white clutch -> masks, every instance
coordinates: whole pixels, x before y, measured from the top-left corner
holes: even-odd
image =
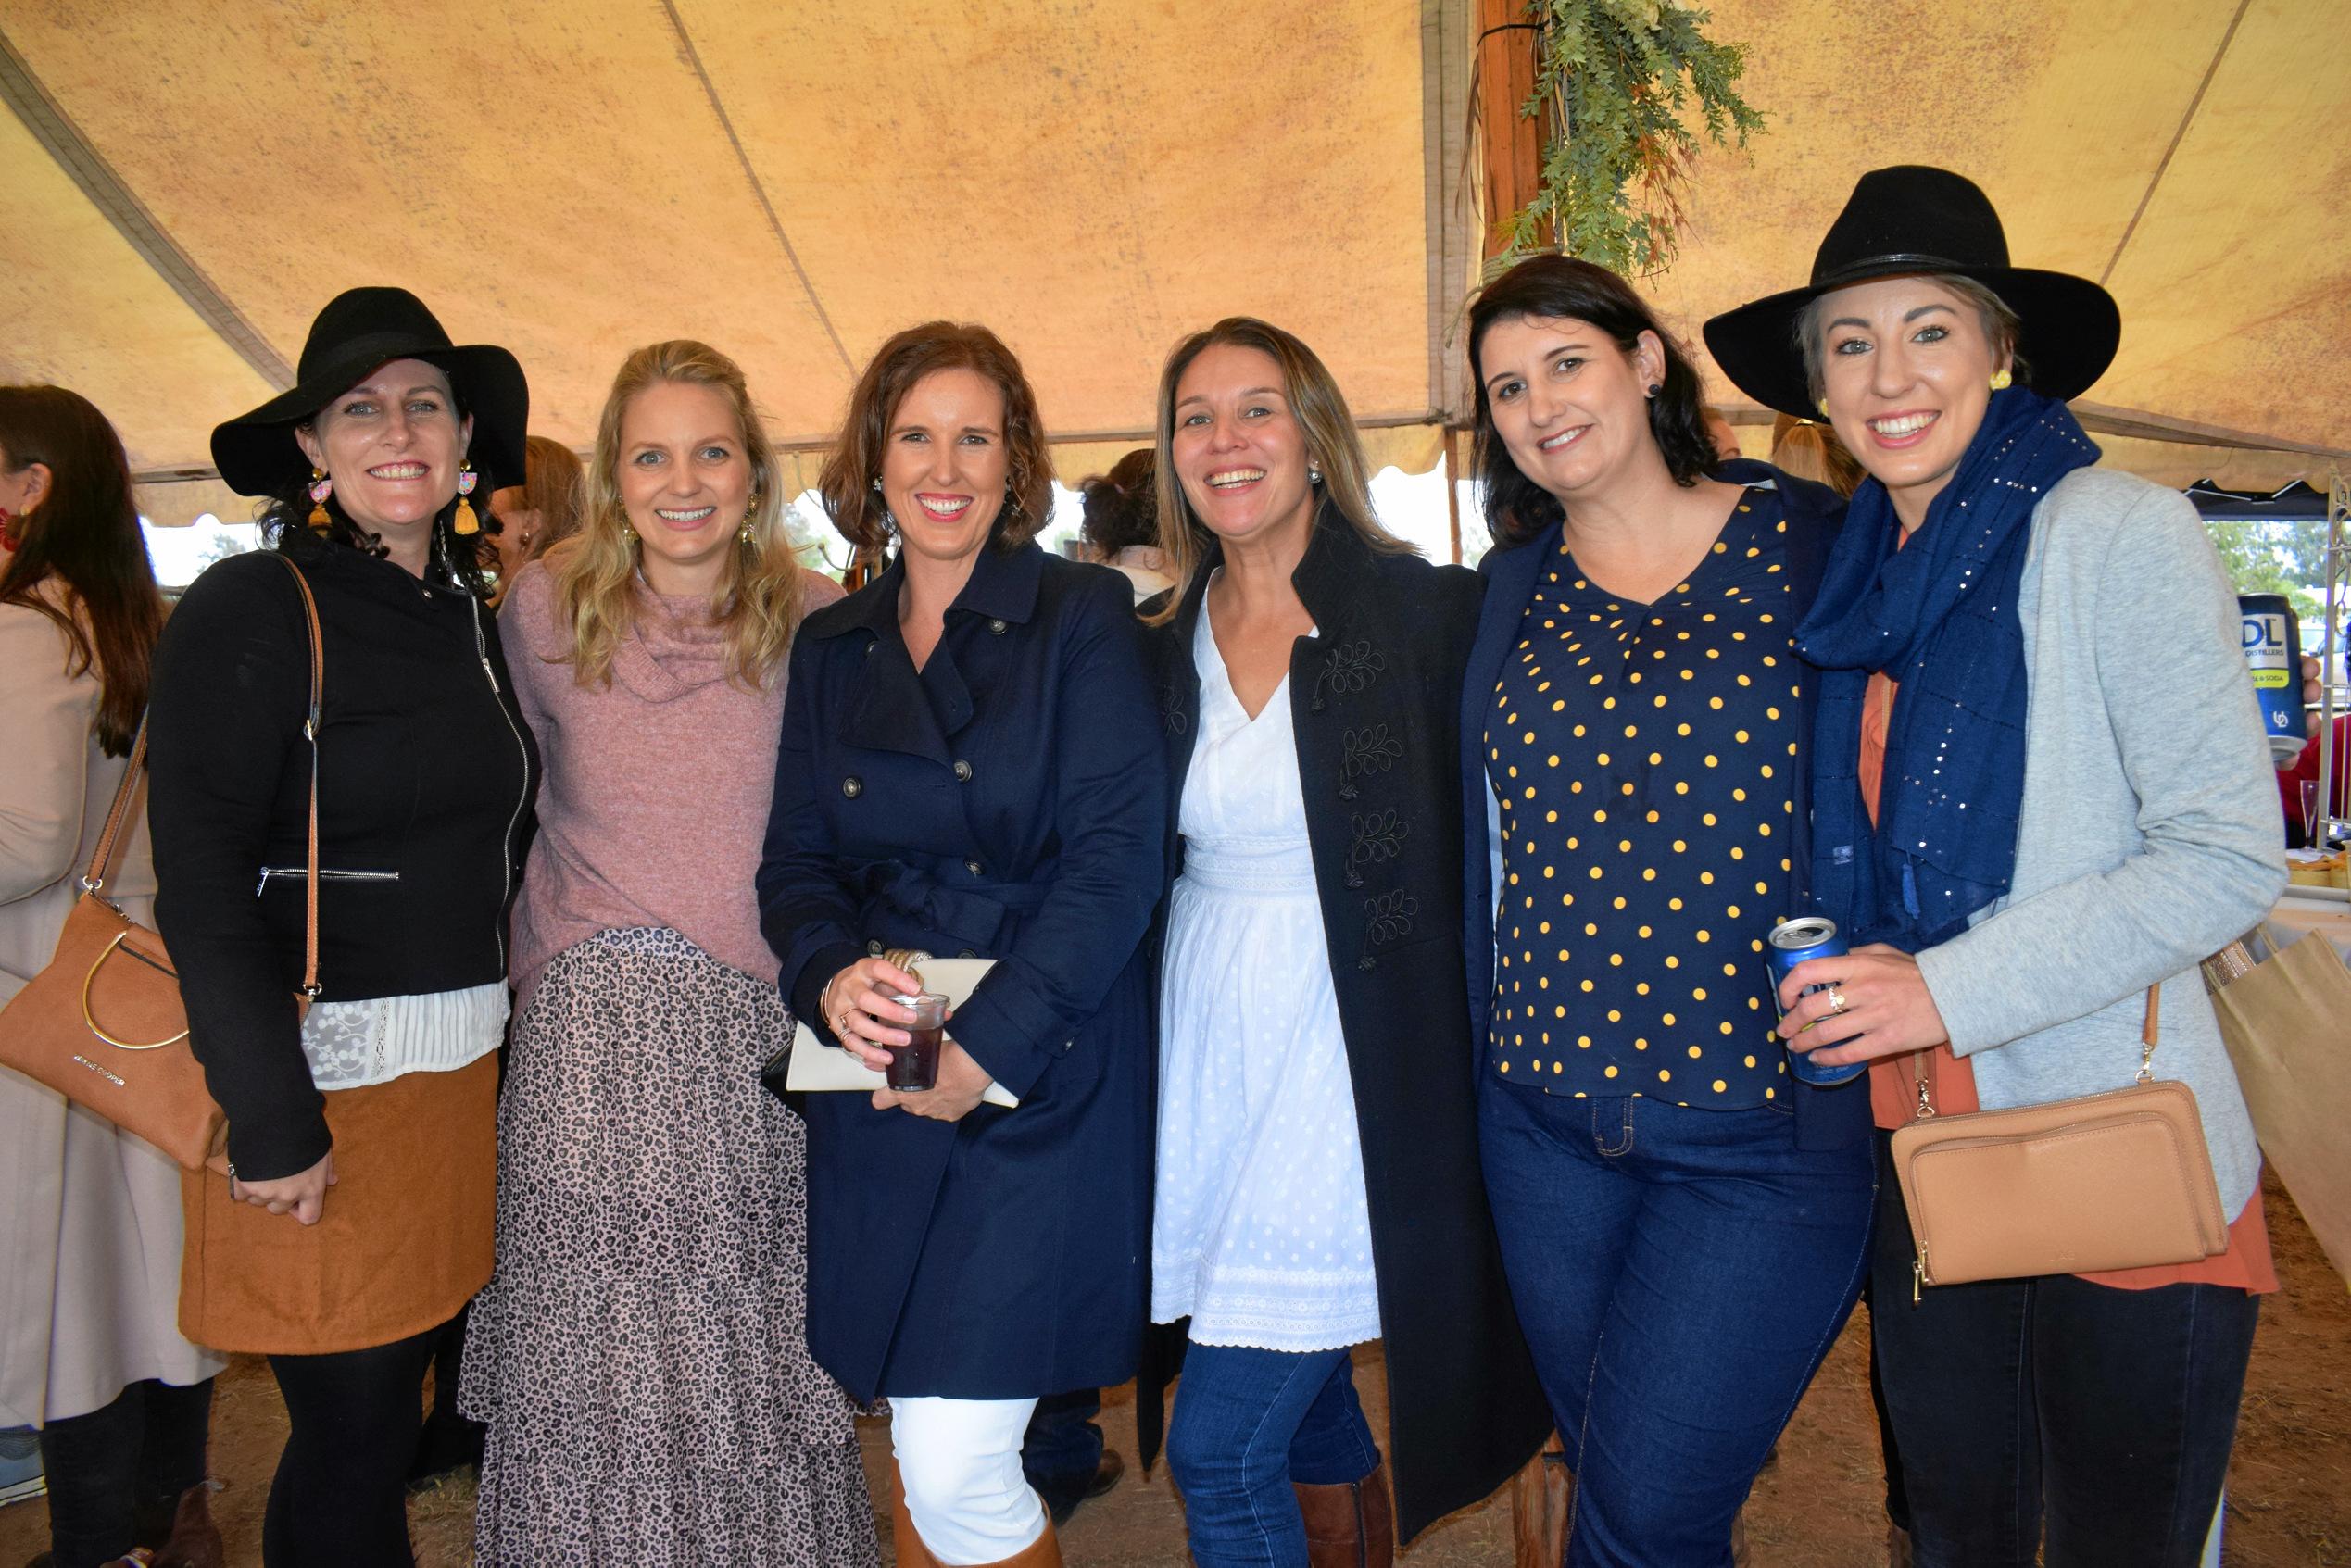
[[[873,1091],[888,1087],[884,1073],[869,1067],[847,1050],[823,1043],[804,1022],[798,1023],[786,1076],[786,1089],[798,1092]],[[915,972],[928,991],[949,996],[950,1010],[962,1006],[994,963],[993,960],[943,960],[917,958]],[[992,1081],[982,1096],[985,1102],[1012,1109],[1019,1104],[1018,1098]],[[951,1021],[947,1035],[952,1039]]]

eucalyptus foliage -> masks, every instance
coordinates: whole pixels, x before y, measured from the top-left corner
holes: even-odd
[[[1670,264],[1687,220],[1679,194],[1700,144],[1691,128],[1691,111],[1715,146],[1744,145],[1765,120],[1735,90],[1745,65],[1744,45],[1711,42],[1702,31],[1711,14],[1662,0],[1528,0],[1525,16],[1540,30],[1536,91],[1519,112],[1545,121],[1540,193],[1512,219],[1508,247],[1490,267],[1490,274],[1531,252],[1555,248],[1628,275],[1654,273]]]

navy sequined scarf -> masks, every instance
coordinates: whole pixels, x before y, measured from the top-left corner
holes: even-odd
[[[1958,469],[1905,548],[1896,549],[1899,523],[1885,487],[1872,478],[1854,494],[1813,608],[1796,632],[1796,651],[1823,672],[1813,751],[1813,898],[1854,946],[1880,941],[1913,953],[1945,940],[2010,886],[2024,780],[2028,682],[2017,596],[2035,507],[2067,473],[2097,461],[2099,452],[2064,405],[2019,386],[1995,393]],[[1864,706],[1871,672],[1884,671],[1900,685],[1888,736],[1878,823],[1874,832],[1860,793],[1858,760]]]

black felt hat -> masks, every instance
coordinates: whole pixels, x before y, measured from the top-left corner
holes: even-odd
[[[210,441],[215,464],[223,481],[240,495],[271,495],[310,468],[294,435],[295,429],[386,362],[412,358],[434,364],[447,373],[459,402],[475,422],[468,457],[491,487],[523,483],[528,406],[527,382],[515,356],[497,345],[455,345],[431,311],[407,289],[364,286],[346,291],[329,303],[313,322],[299,358],[296,385],[257,408],[216,427]]]
[[[2068,401],[2088,389],[2110,365],[2118,346],[2120,318],[2112,295],[2093,281],[2060,272],[2012,267],[2001,218],[1980,188],[1961,175],[1931,166],[1896,166],[1865,173],[1817,249],[1808,286],[1770,295],[1711,319],[1704,327],[1704,340],[1718,366],[1737,387],[1765,406],[1808,420],[1817,415],[1794,330],[1804,307],[1824,294],[1874,279],[1922,273],[1955,274],[1980,282],[2002,299],[2022,322],[2017,352],[2029,363],[2035,390]]]

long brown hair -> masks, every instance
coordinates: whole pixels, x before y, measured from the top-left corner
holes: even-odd
[[[635,397],[657,384],[678,383],[716,388],[726,396],[738,420],[755,489],[748,543],[737,544],[712,599],[711,615],[723,631],[729,677],[747,689],[762,690],[780,671],[805,607],[806,580],[782,521],[784,505],[775,454],[736,362],[705,343],[681,339],[658,343],[632,352],[616,376],[600,418],[593,463],[587,473],[587,502],[579,530],[548,558],[557,614],[572,632],[574,679],[583,688],[609,686],[614,652],[635,621],[640,546],[627,522],[617,483],[623,417]]]
[[[127,754],[146,703],[152,656],[163,624],[164,606],[140,528],[124,447],[106,416],[81,395],[53,385],[0,386],[0,461],[12,475],[37,462],[50,470],[49,491],[22,521],[19,545],[0,571],[0,602],[37,610],[57,624],[68,642],[71,674],[95,671],[102,692],[93,728],[104,753],[113,757]],[[64,592],[40,591],[53,578]]]
[[[1146,620],[1160,624],[1174,617],[1214,536],[1193,512],[1176,473],[1173,451],[1176,400],[1182,375],[1201,353],[1213,346],[1227,345],[1255,349],[1272,357],[1281,370],[1284,395],[1304,437],[1308,462],[1322,474],[1319,499],[1330,505],[1367,546],[1381,554],[1413,554],[1414,546],[1383,529],[1370,500],[1368,467],[1349,406],[1334,377],[1312,349],[1291,333],[1256,318],[1231,316],[1182,340],[1171,354],[1163,371],[1157,396],[1154,481],[1158,517],[1158,542],[1174,585],[1163,608]]]
[[[1011,550],[1033,538],[1050,518],[1053,503],[1053,467],[1038,405],[1018,359],[993,332],[977,324],[934,320],[897,332],[875,353],[856,383],[838,437],[820,474],[818,492],[836,531],[854,546],[886,548],[889,539],[886,503],[873,486],[880,472],[890,423],[906,395],[924,377],[940,370],[969,369],[994,383],[1003,395],[1007,460],[1006,495],[990,526],[989,545],[999,550]]]

